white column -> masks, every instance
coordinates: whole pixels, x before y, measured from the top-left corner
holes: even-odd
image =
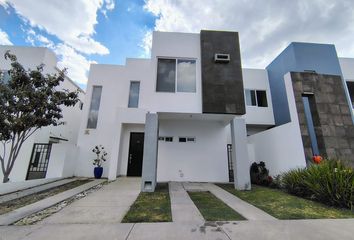
[[[235,189],[240,190],[251,190],[250,173],[250,167],[248,154],[247,141],[247,137],[246,124],[244,119],[236,117],[231,121],[231,129],[232,151],[232,156],[234,176],[234,183]]]
[[[111,152],[109,162],[108,176],[108,180],[111,181],[115,180],[117,177],[118,159],[119,153],[120,147],[119,149],[121,137],[122,125],[121,123],[116,124],[118,125],[117,132],[116,130],[114,135],[113,133],[113,143],[111,148]]]
[[[157,176],[157,164],[158,142],[158,113],[147,113],[146,116],[145,126],[144,145],[143,159],[142,178],[142,184],[141,188],[142,192],[154,192],[156,184]]]

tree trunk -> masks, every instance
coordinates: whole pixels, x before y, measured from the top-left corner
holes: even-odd
[[[3,177],[3,183],[7,183],[10,179],[9,178],[9,174],[7,173],[5,173]]]

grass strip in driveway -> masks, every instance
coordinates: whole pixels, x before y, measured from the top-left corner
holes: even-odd
[[[194,192],[190,191],[188,193],[194,203],[195,204],[206,221],[234,221],[245,220],[245,218],[238,213],[227,205],[222,201],[210,192],[208,191],[198,191]]]
[[[130,208],[128,212],[125,216],[122,221],[124,223],[152,222],[172,222],[171,206],[169,192],[168,183],[160,183],[156,185],[155,192],[141,192],[136,200]]]
[[[77,181],[70,182],[63,185],[59,186],[39,192],[29,195],[16,199],[1,203],[0,204],[0,215],[3,214],[10,212],[14,210],[33,203],[44,199],[57,194],[79,186],[89,182],[93,180],[75,180]]]
[[[348,209],[341,209],[330,207],[320,203],[298,197],[277,189],[253,185],[251,191],[241,191],[235,190],[233,184],[216,184],[220,187],[243,200],[261,209],[271,215],[279,219],[326,219],[349,218],[354,218],[354,213]]]

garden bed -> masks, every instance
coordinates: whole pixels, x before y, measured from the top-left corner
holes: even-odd
[[[155,192],[141,192],[136,200],[130,208],[128,212],[125,216],[122,221],[124,223],[151,222],[172,222],[171,206],[169,192],[168,183],[160,183],[156,185]]]
[[[195,204],[206,221],[236,221],[245,220],[245,218],[235,211],[214,195],[208,191],[199,191],[193,192],[189,191],[188,193],[194,203]]]
[[[2,203],[0,203],[0,215],[31,204],[49,197],[60,193],[74,188],[89,182],[93,180],[77,180],[54,188],[49,189],[36,193],[23,197],[17,199]]]
[[[235,190],[233,185],[229,184],[218,184],[218,186],[245,201],[261,209],[271,215],[279,219],[323,219],[350,218],[354,218],[354,212],[348,209],[341,209],[327,206],[323,204],[316,202],[291,195],[281,190],[254,185],[252,185],[252,191],[241,191]]]

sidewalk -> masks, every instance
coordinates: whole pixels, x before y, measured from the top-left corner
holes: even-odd
[[[25,226],[12,226],[0,227],[0,240],[53,240],[58,239],[79,240],[83,239],[87,240],[104,239],[127,240],[164,240],[168,239],[175,240],[196,240],[200,239],[239,240],[315,240],[345,240],[354,239],[354,219],[340,219],[336,220],[307,220],[247,221],[224,223],[217,225],[206,224],[195,226],[190,224],[176,223],[148,223],[126,224],[107,223],[103,224],[56,224]]]
[[[277,220],[273,218],[254,207],[249,208],[244,202],[214,185],[206,183],[170,183],[171,208],[174,222],[164,223],[119,223],[140,192],[140,178],[120,178],[84,198],[77,201],[39,223],[31,226],[0,226],[0,240],[26,240],[30,239],[43,240],[52,239],[84,240],[97,239],[148,240],[183,239],[188,240],[209,239],[228,240],[232,239],[249,240],[278,240],[316,239],[327,240],[354,239],[354,219],[322,220]],[[252,219],[248,221],[228,222],[205,222],[197,209],[187,194],[186,190],[196,191],[201,190],[207,190],[212,192],[236,210],[242,212],[244,207],[243,214]]]
[[[81,199],[66,207],[62,210],[38,223],[39,225],[58,224],[73,224],[77,223],[84,224],[95,223],[99,224],[110,223],[119,223],[122,219],[139,194],[140,192],[140,178],[118,178],[116,181],[104,186],[98,191],[91,194],[86,197]]]

